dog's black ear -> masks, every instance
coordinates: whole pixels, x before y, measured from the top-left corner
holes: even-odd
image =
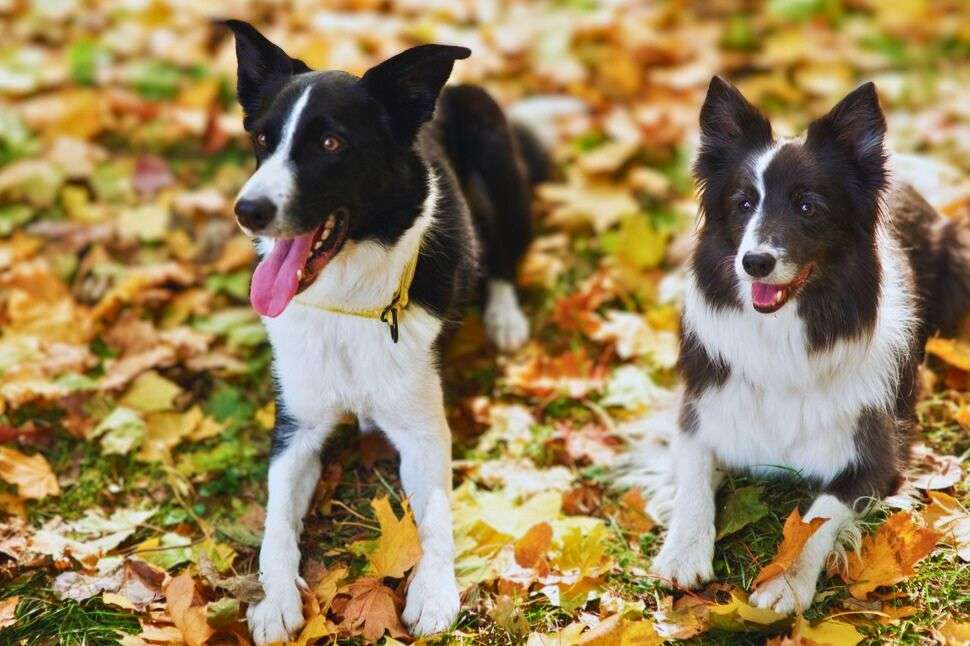
[[[770,145],[772,138],[772,129],[769,121],[757,108],[747,101],[737,88],[719,76],[714,76],[711,81],[700,115],[702,150],[727,147],[760,148]]]
[[[392,120],[392,126],[398,139],[406,144],[412,142],[421,125],[432,118],[439,93],[450,75],[455,61],[467,58],[472,51],[464,47],[427,44],[411,48],[377,65],[366,72],[361,81],[368,91],[386,107]]]
[[[834,144],[854,162],[865,184],[880,189],[885,181],[886,152],[883,145],[886,132],[886,121],[880,106],[875,83],[867,82],[854,90],[832,108],[829,113],[810,124],[807,135],[807,144],[814,146],[829,146]]]
[[[222,23],[234,33],[237,58],[237,97],[245,113],[244,126],[248,131],[251,120],[259,111],[265,98],[270,95],[272,86],[278,87],[292,75],[310,71],[309,67],[302,61],[290,57],[279,47],[271,42],[250,24],[239,20],[227,20]]]

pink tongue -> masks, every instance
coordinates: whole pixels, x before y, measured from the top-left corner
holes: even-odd
[[[272,250],[258,265],[252,277],[250,294],[253,307],[261,315],[275,317],[281,314],[298,290],[297,271],[303,268],[313,238],[314,232],[292,239],[278,239]]]
[[[752,283],[752,284],[752,300],[754,305],[761,307],[770,307],[776,304],[775,299],[777,294],[785,289],[783,285],[775,285],[757,282]]]

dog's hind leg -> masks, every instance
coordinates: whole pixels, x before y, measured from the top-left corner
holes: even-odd
[[[472,213],[482,247],[482,257],[487,281],[484,320],[488,337],[501,351],[514,351],[528,340],[528,322],[520,307],[515,289],[515,283],[521,261],[532,239],[531,180],[538,162],[532,160],[542,153],[535,143],[510,125],[500,107],[483,89],[473,86],[456,86],[445,89],[441,102],[446,128],[446,147]],[[528,150],[523,150],[523,142],[529,143]],[[527,159],[522,152],[530,152]]]
[[[259,557],[260,577],[265,596],[263,600],[249,608],[247,615],[250,630],[257,646],[277,642],[284,642],[295,636],[304,623],[299,586],[305,585],[299,575],[300,556],[299,539],[303,526],[303,518],[311,501],[322,468],[318,452],[337,419],[337,414],[319,425],[307,426],[299,424],[278,407],[268,479],[269,493],[264,533]]]
[[[376,413],[375,420],[400,453],[401,463],[400,471],[402,483],[417,522],[422,551],[422,556],[414,572],[407,595],[403,618],[416,636],[431,634],[448,629],[456,618],[459,610],[459,597],[454,570],[455,553],[450,502],[452,480],[451,465],[451,439],[443,404],[440,381],[435,373],[424,378],[422,383],[410,393]]]

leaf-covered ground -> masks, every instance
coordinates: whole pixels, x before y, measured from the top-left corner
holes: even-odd
[[[211,18],[250,19],[311,66],[357,71],[411,44],[434,41],[466,44],[475,55],[456,66],[456,79],[484,83],[518,115],[535,121],[554,150],[558,180],[539,188],[536,209],[540,232],[521,277],[535,341],[515,356],[501,358],[486,346],[478,313],[472,312],[447,355],[448,410],[455,439],[455,528],[463,606],[455,631],[431,642],[506,644],[648,644],[676,638],[702,643],[968,643],[970,602],[970,482],[965,474],[970,443],[970,344],[934,339],[925,370],[917,462],[904,493],[871,511],[861,551],[823,579],[812,607],[793,620],[747,606],[746,597],[763,568],[783,569],[812,529],[789,514],[809,498],[796,486],[732,477],[721,491],[715,582],[699,593],[672,591],[646,574],[664,533],[649,516],[651,501],[615,486],[617,464],[648,417],[671,404],[680,272],[696,210],[689,170],[700,102],[711,74],[725,73],[783,129],[797,130],[862,79],[877,80],[895,149],[917,154],[907,168],[931,202],[950,218],[970,215],[970,18],[964,2],[952,1],[776,0],[767,3],[602,1],[340,0],[321,3],[13,0],[0,7],[0,644],[247,643],[243,610],[261,594],[254,575],[262,523],[272,398],[265,334],[246,300],[253,249],[232,223],[231,200],[252,166],[233,93],[234,55],[230,38]],[[303,534],[306,627],[299,643],[411,641],[398,617],[407,574],[417,558],[416,533],[399,491],[395,456],[378,436],[361,437],[350,420],[324,452],[324,473]]]

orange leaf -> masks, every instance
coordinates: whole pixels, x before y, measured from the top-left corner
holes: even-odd
[[[842,577],[849,585],[849,592],[857,599],[865,599],[869,592],[881,586],[894,584],[914,574],[914,565],[931,552],[940,536],[938,532],[918,526],[909,512],[896,512],[874,534],[864,538],[860,553],[852,554]]]
[[[786,520],[783,530],[783,540],[773,561],[761,571],[753,583],[753,587],[757,588],[760,584],[785,572],[790,568],[801,553],[807,541],[828,519],[824,518],[815,518],[807,523],[803,522],[799,511],[796,507]]]
[[[553,535],[551,526],[546,521],[535,525],[526,532],[515,544],[515,558],[519,566],[527,568],[535,567],[543,558],[546,552],[550,549]]]
[[[207,643],[214,632],[207,622],[206,611],[206,605],[196,588],[196,584],[190,574],[186,572],[171,580],[165,590],[167,601],[167,608],[172,621],[181,632],[183,638],[189,646],[200,646]]]
[[[28,456],[8,447],[0,447],[0,478],[17,486],[19,495],[24,498],[41,499],[49,495],[60,495],[60,489],[57,481],[46,459],[40,454]]]
[[[964,371],[970,372],[970,344],[954,339],[932,338],[927,341],[926,347],[925,351],[938,357],[948,364]]]
[[[339,627],[353,635],[360,635],[369,641],[377,641],[387,632],[394,638],[408,637],[408,633],[400,622],[399,615],[402,603],[397,594],[386,586],[377,578],[367,577],[357,580],[348,587],[350,597],[342,611],[343,620]]]

